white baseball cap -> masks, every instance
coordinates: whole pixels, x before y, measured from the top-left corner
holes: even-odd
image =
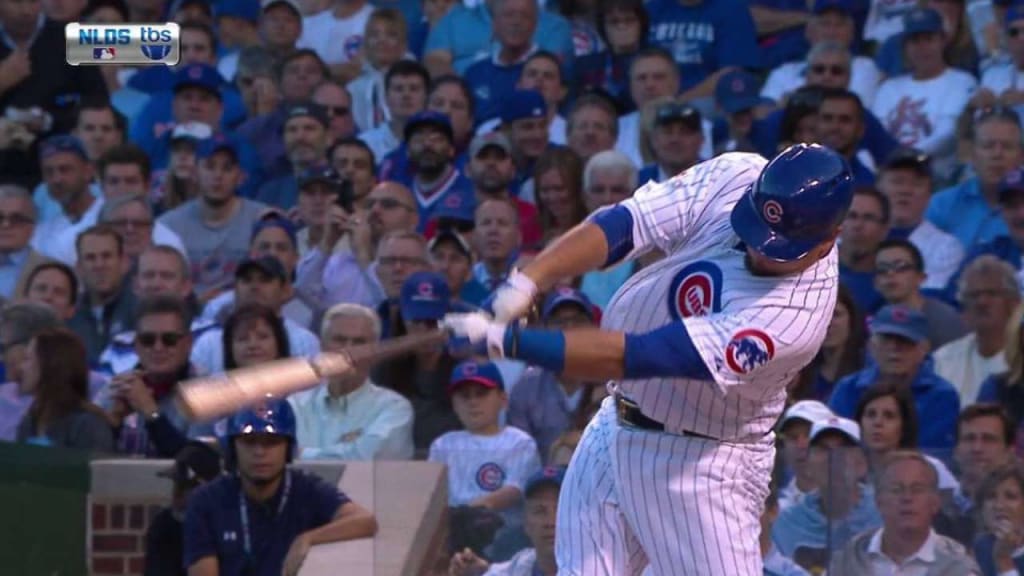
[[[213,130],[209,125],[201,122],[189,122],[176,125],[171,136],[171,140],[184,139],[191,139],[199,141],[209,139],[213,134]]]
[[[819,401],[815,400],[802,400],[793,404],[785,411],[780,424],[780,428],[793,419],[799,419],[804,420],[813,425],[817,422],[833,416],[832,412],[826,405]]]
[[[817,437],[827,432],[832,431],[840,432],[855,443],[859,445],[861,441],[861,435],[860,426],[853,420],[833,415],[826,418],[819,420],[812,425],[810,436],[810,442],[813,443]]]

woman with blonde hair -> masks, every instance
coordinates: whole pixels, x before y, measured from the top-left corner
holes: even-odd
[[[1006,372],[990,376],[982,385],[975,402],[982,403],[998,403],[1005,409],[1019,431],[1024,414],[1024,339],[1021,334],[1024,329],[1024,304],[1018,306],[1008,321],[1006,332],[1006,342],[1003,354],[1008,368]]]
[[[977,493],[975,507],[979,512],[978,524],[980,533],[974,544],[974,554],[984,576],[993,576],[1005,574],[1016,574],[1024,571],[1024,557],[1017,552],[1024,543],[1024,470],[1019,463],[1015,462],[1005,467],[994,471],[981,485]]]
[[[394,8],[377,8],[371,14],[366,23],[362,45],[362,71],[360,75],[348,83],[346,87],[351,97],[353,119],[360,131],[372,130],[391,118],[385,102],[384,78],[389,68],[398,61],[412,56],[408,51],[408,33],[406,21],[401,12]]]
[[[561,235],[582,221],[587,216],[582,194],[583,163],[579,156],[569,148],[554,148],[541,156],[535,165],[533,172],[537,204],[544,244]]]

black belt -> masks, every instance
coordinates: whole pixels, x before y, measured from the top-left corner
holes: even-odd
[[[665,425],[661,422],[655,420],[643,414],[640,408],[635,402],[617,394],[614,398],[615,399],[616,411],[619,422],[640,429],[661,432],[665,432]],[[680,431],[675,433],[683,436],[692,437],[710,440],[716,440],[709,436],[687,431]]]

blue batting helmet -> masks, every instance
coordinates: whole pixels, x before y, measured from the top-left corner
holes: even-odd
[[[853,198],[852,174],[847,162],[835,151],[817,144],[796,144],[786,149],[769,162],[732,210],[731,223],[735,232],[747,246],[775,261],[786,262],[802,258],[814,248],[831,237],[844,219]]]
[[[268,435],[284,437],[289,441],[289,462],[295,449],[296,441],[297,427],[295,414],[289,403],[284,400],[268,400],[264,404],[238,412],[230,418],[227,425],[226,442],[227,463],[229,468],[233,469],[235,461],[234,439],[239,436],[248,435]]]

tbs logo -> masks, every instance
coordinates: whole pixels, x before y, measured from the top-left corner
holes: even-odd
[[[180,28],[176,23],[160,24],[132,24],[112,25],[71,23],[65,27],[67,62],[72,65],[96,65],[113,64],[134,66],[160,64],[172,66],[177,64],[180,56]]]

